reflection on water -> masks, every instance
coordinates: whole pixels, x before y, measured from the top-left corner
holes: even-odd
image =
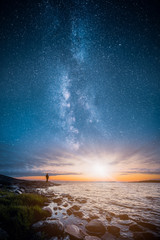
[[[126,229],[126,225],[129,225],[130,222],[135,222],[141,224],[141,226],[146,223],[145,227],[153,229],[149,229],[155,232],[159,232],[160,220],[160,183],[106,183],[102,182],[97,183],[67,182],[63,182],[62,185],[50,189],[59,194],[70,194],[75,200],[78,198],[82,199],[83,198],[87,200],[84,204],[81,204],[81,210],[87,215],[91,214],[96,216],[100,219],[107,225],[106,215],[108,213],[115,217],[112,218],[111,224],[118,226],[123,231],[125,236]],[[124,221],[117,217],[121,214],[128,214],[128,220]],[[155,228],[152,226],[154,224]]]

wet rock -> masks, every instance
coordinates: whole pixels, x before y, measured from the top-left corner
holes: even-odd
[[[58,208],[56,207],[52,208],[56,211]]]
[[[14,192],[17,194],[22,194],[22,192],[18,189],[17,188]]]
[[[119,220],[118,222],[119,224],[128,226],[132,224],[133,222],[130,220]]]
[[[75,200],[82,204],[87,202],[87,199],[83,198],[76,198]]]
[[[116,240],[121,240],[119,237],[117,238],[110,233],[108,232],[106,232],[102,237],[101,239],[104,240],[113,240],[118,239]],[[123,239],[126,240],[128,239]]]
[[[78,211],[79,209],[80,211],[80,206],[76,205],[75,205],[70,208],[70,209]]]
[[[74,210],[73,215],[78,217],[81,218],[83,217],[83,212],[79,211],[75,211]]]
[[[120,214],[119,217],[121,220],[129,220],[129,218],[127,214]]]
[[[120,235],[120,228],[115,226],[108,226],[107,228],[108,232],[112,234],[117,237]]]
[[[73,212],[69,209],[67,209],[67,213],[69,216],[73,214]]]
[[[83,214],[82,212],[79,212],[80,206],[75,205],[73,206],[68,209],[67,208],[67,213],[70,217],[71,214],[74,214],[76,216],[77,215],[78,217],[78,213],[80,217],[81,216],[82,218]]]
[[[63,206],[66,207],[68,206],[68,203],[64,203]]]
[[[62,223],[58,220],[44,220],[46,221],[41,221],[36,223],[33,225],[31,226],[36,230],[41,231],[45,233],[46,235],[50,237],[55,236],[61,236],[63,234],[64,230],[64,228],[63,223]]]
[[[141,227],[136,224],[133,224],[129,226],[129,230],[133,232],[142,232],[143,230]]]
[[[76,239],[83,239],[85,235],[83,232],[78,226],[71,224],[72,225],[67,225],[65,229],[65,232],[71,236],[72,237]]]
[[[90,221],[91,220],[100,218],[95,214],[89,214]]]
[[[50,207],[49,206],[45,206],[44,208],[43,206],[43,210],[48,211],[52,216],[52,211]]]
[[[63,197],[68,198],[68,200],[69,200],[73,201],[73,197],[71,195],[67,194],[62,194]]]
[[[61,204],[62,203],[62,199],[60,198],[56,198],[52,200],[54,201],[53,202]]]
[[[100,238],[95,236],[87,236],[83,239],[86,240],[100,240]]]
[[[103,224],[100,220],[99,220],[96,219],[92,220],[85,226],[87,230],[90,234],[98,235],[102,235],[104,234],[106,230],[104,225]]]
[[[0,240],[7,240],[9,237],[8,233],[6,231],[1,228],[0,229]]]

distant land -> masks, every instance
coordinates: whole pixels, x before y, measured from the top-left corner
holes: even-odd
[[[150,180],[136,181],[132,181],[133,184],[133,182],[136,183],[160,183],[160,179],[156,179],[158,180]]]

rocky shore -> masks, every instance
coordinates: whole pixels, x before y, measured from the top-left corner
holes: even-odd
[[[0,189],[4,189],[8,191],[14,192],[14,194],[36,193],[41,196],[45,196],[47,199],[43,206],[43,210],[47,211],[50,216],[45,219],[41,219],[37,222],[34,223],[31,227],[34,234],[31,240],[42,240],[40,239],[49,240],[77,240],[115,240],[130,239],[141,240],[158,239],[156,236],[149,232],[144,231],[145,226],[138,224],[134,224],[128,219],[128,215],[124,214],[120,214],[118,217],[120,221],[127,225],[132,233],[133,233],[133,237],[128,237],[121,236],[121,232],[120,228],[112,224],[110,224],[113,217],[114,217],[112,213],[106,213],[106,224],[98,219],[98,216],[92,213],[86,215],[81,209],[82,205],[84,205],[88,200],[83,197],[74,199],[70,194],[63,194],[59,195],[53,192],[52,186],[59,186],[51,182],[46,183],[41,181],[29,181],[19,180],[4,176],[0,174]],[[7,232],[3,229],[2,229],[0,224],[0,239],[10,239]],[[155,225],[149,226],[152,229]]]

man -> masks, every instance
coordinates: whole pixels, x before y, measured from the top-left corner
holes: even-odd
[[[46,182],[48,182],[49,176],[47,172],[46,177]]]

